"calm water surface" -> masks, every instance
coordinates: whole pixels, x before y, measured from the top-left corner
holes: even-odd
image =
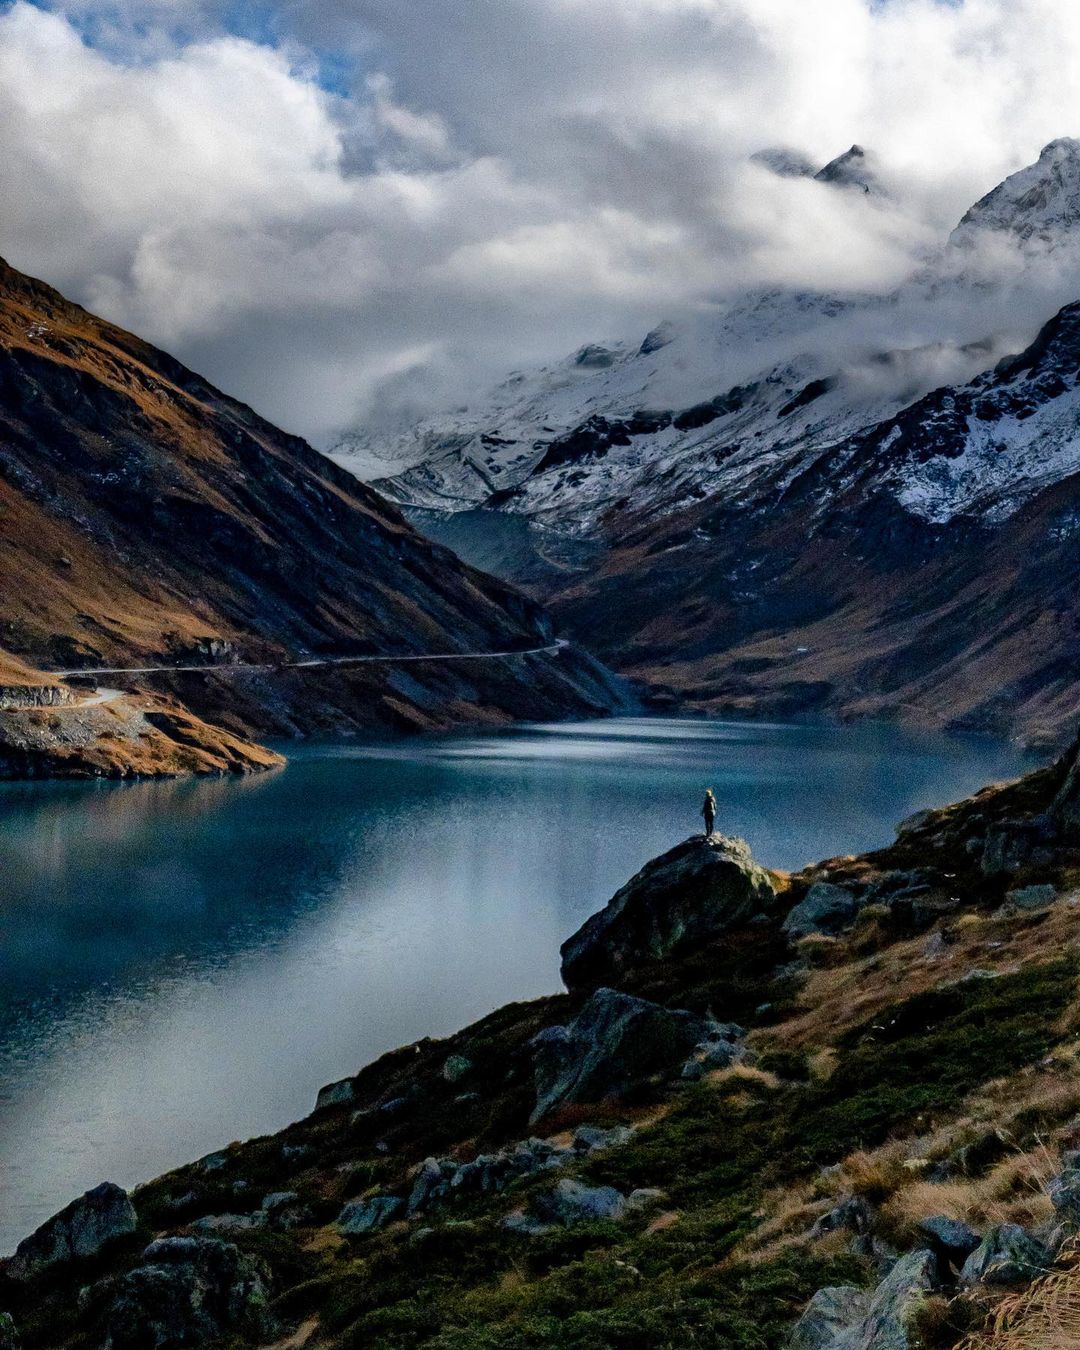
[[[309,1112],[319,1085],[351,1073],[380,1052],[423,1035],[448,1033],[500,1004],[558,989],[558,944],[644,862],[700,826],[696,812],[706,784],[720,798],[720,828],[747,836],[761,860],[782,867],[887,842],[895,821],[918,808],[952,799],[1024,767],[1016,751],[990,741],[918,737],[885,727],[850,728],[624,719],[619,721],[517,728],[497,735],[441,737],[388,745],[340,743],[294,748],[285,771],[248,781],[125,785],[5,785],[0,797],[0,1253],[74,1196],[105,1178],[131,1185],[238,1138],[275,1129]]]

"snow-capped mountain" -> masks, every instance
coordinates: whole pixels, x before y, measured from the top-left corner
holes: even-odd
[[[606,513],[629,497],[637,509],[672,510],[693,496],[737,490],[780,460],[799,462],[860,427],[871,426],[943,383],[965,381],[1026,341],[1057,305],[1040,315],[1002,311],[983,317],[993,294],[1016,285],[1025,263],[1037,268],[1054,244],[1080,245],[1080,141],[1064,139],[1047,146],[1038,162],[1009,178],[968,212],[938,257],[890,295],[843,295],[787,290],[755,291],[677,323],[662,323],[639,340],[590,344],[563,361],[535,372],[514,374],[481,403],[448,416],[431,417],[389,442],[353,437],[333,454],[347,466],[358,453],[412,466],[376,482],[380,490],[403,505],[451,512],[489,504],[574,536],[603,534]],[[866,153],[857,145],[814,175],[828,185],[877,191]],[[1008,232],[1013,263],[996,288],[987,284],[987,268],[1001,267],[1000,235]],[[789,152],[769,152],[770,171],[791,175],[796,162]],[[1054,285],[1070,285],[1071,270],[1055,262]],[[917,340],[937,328],[946,338]]]
[[[379,452],[414,463],[376,486],[409,509],[426,508],[425,525],[438,536],[448,513],[469,512],[453,528],[453,545],[468,556],[472,539],[487,547],[493,519],[517,518],[530,530],[532,557],[517,536],[503,570],[532,585],[611,661],[703,708],[824,706],[875,713],[908,705],[946,720],[1053,732],[1076,696],[1046,692],[1071,688],[1075,639],[1055,600],[1054,678],[1036,679],[1030,666],[1041,649],[1020,647],[1006,662],[987,616],[993,610],[1011,631],[1021,619],[1014,601],[993,602],[990,557],[1033,528],[1025,546],[1072,560],[1080,505],[1080,390],[1080,308],[1060,305],[1080,298],[1080,140],[1061,139],[971,208],[935,257],[887,296],[778,290],[751,292],[630,341],[596,343],[543,370],[513,375],[476,407],[428,420]],[[879,191],[868,155],[857,146],[813,176],[837,190]],[[1002,702],[972,679],[1000,679],[991,657],[1012,667],[1025,687]],[[951,615],[947,635],[920,638],[918,656],[906,645],[929,621],[932,594]],[[980,607],[988,626],[979,658],[943,673],[964,647]],[[963,620],[957,619],[946,586],[950,569],[975,587]],[[1026,580],[1022,602],[1038,615],[1059,578]],[[762,171],[805,175],[796,156],[775,150],[763,158]],[[552,560],[549,540],[586,541],[589,553]],[[936,652],[925,689],[913,691],[906,669],[922,670],[926,651]],[[886,597],[907,626],[901,639],[881,611]],[[855,579],[865,567],[859,611],[850,610]],[[782,680],[770,642],[783,645]],[[832,656],[822,663],[822,623]],[[845,640],[831,630],[843,613]],[[802,669],[791,693],[791,661]],[[895,663],[900,641],[909,667]]]

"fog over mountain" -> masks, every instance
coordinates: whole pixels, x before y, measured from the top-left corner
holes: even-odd
[[[646,331],[662,318],[686,318],[733,292],[759,286],[887,293],[937,247],[969,206],[1056,137],[1080,129],[1080,14],[1065,1],[823,0],[463,0],[453,7],[430,0],[283,0],[257,7],[161,0],[73,0],[35,6],[19,0],[0,10],[0,146],[7,190],[0,220],[0,254],[161,343],[283,424],[330,443],[342,428],[383,424],[466,400],[512,366],[548,361],[589,341]],[[752,156],[781,146],[798,161],[821,167],[856,141],[873,156],[874,192],[848,191],[797,173],[779,174]],[[1006,299],[1009,315],[1045,318],[1046,272]],[[911,346],[934,338],[914,319]]]

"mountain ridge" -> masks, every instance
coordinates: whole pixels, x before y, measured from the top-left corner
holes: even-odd
[[[0,576],[0,648],[41,671],[86,667],[206,665],[206,676],[188,671],[154,679],[156,693],[243,736],[364,727],[419,728],[475,720],[606,710],[620,699],[604,672],[574,651],[482,666],[466,678],[450,667],[419,671],[408,687],[390,669],[274,672],[277,665],[315,655],[397,655],[535,648],[550,642],[551,624],[538,604],[422,537],[380,496],[298,438],[280,431],[170,357],[4,264],[0,268]],[[251,662],[264,668],[258,676],[229,671]],[[24,761],[8,747],[7,766]]]
[[[468,556],[471,543],[550,605],[571,632],[588,632],[602,658],[641,681],[667,704],[723,713],[882,715],[1042,740],[1066,736],[1077,705],[1067,692],[1079,661],[1073,624],[1054,568],[1075,566],[1068,536],[1076,463],[1075,369],[1060,330],[1074,321],[1073,294],[1012,346],[998,333],[908,347],[845,348],[852,331],[902,329],[911,303],[980,315],[989,295],[1009,295],[1002,245],[1019,266],[1066,277],[1080,219],[1080,142],[1064,137],[974,205],[933,261],[891,297],[770,292],[749,294],[691,330],[674,329],[646,355],[627,342],[614,349],[610,366],[582,377],[569,362],[504,386],[502,413],[497,400],[448,424],[444,444],[436,420],[417,430],[430,452],[419,464],[374,484]],[[747,375],[698,402],[663,401],[666,380],[682,363],[720,370],[733,352]],[[956,633],[930,643],[942,656],[936,675],[915,652],[948,613]],[[1048,650],[1021,653],[1012,634],[1027,616],[1034,631],[1052,630]],[[493,547],[495,513],[523,520],[514,547]],[[1054,340],[1057,369],[1025,374],[1022,365]],[[1048,562],[1042,584],[1017,554],[1020,539]],[[880,551],[897,575],[889,577],[867,560],[883,538],[907,541]],[[964,600],[944,590],[951,549]],[[919,676],[903,678],[905,652]]]

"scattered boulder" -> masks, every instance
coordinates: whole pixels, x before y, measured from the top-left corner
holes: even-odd
[[[455,1054],[448,1057],[443,1066],[442,1073],[444,1080],[451,1084],[457,1083],[463,1077],[470,1072],[473,1066],[471,1061],[464,1056]]]
[[[1080,1228],[1080,1156],[1071,1153],[1065,1157],[1066,1166],[1062,1173],[1051,1180],[1049,1184],[1049,1196],[1056,1212],[1062,1220],[1074,1227]]]
[[[1035,911],[1049,907],[1056,901],[1058,891],[1054,885],[1042,884],[1028,886],[1011,890],[1006,893],[1006,903],[1020,910],[1029,911]]]
[[[848,1286],[836,1286],[820,1289],[814,1295],[795,1327],[788,1341],[788,1350],[829,1350],[842,1334],[860,1323],[869,1313],[871,1296],[868,1291]]]
[[[352,1236],[370,1233],[382,1229],[405,1210],[405,1201],[398,1197],[386,1195],[377,1195],[369,1198],[349,1202],[343,1208],[337,1220],[337,1228],[343,1235]]]
[[[332,1107],[350,1104],[356,1099],[355,1080],[350,1078],[338,1081],[324,1086],[318,1091],[315,1110],[320,1110]]]
[[[980,1236],[967,1223],[940,1215],[933,1215],[920,1220],[917,1226],[919,1231],[928,1241],[942,1259],[959,1269],[980,1244]]]
[[[978,1283],[994,1285],[1011,1285],[1028,1283],[1052,1266],[1052,1258],[1047,1248],[1017,1224],[1003,1224],[991,1228],[976,1249],[966,1260],[960,1273],[960,1283],[967,1288]]]
[[[7,1277],[20,1282],[31,1280],[49,1267],[92,1256],[110,1242],[134,1232],[137,1221],[135,1211],[126,1192],[114,1183],[103,1183],[67,1206],[20,1243],[7,1266]]]
[[[868,1201],[864,1197],[849,1196],[839,1202],[833,1209],[822,1215],[816,1220],[810,1231],[810,1237],[816,1239],[826,1234],[840,1230],[847,1230],[857,1235],[867,1234],[872,1230],[874,1219],[874,1212]]]
[[[531,1206],[536,1217],[543,1221],[568,1227],[578,1223],[602,1220],[620,1220],[625,1213],[626,1199],[619,1191],[607,1186],[591,1187],[575,1179],[563,1178],[549,1191],[540,1192],[532,1197]]]
[[[627,1143],[632,1136],[633,1132],[632,1127],[619,1125],[608,1129],[586,1125],[578,1127],[573,1136],[573,1148],[576,1153],[587,1154],[603,1151]]]
[[[694,836],[648,864],[614,895],[611,901],[562,945],[562,976],[569,990],[588,989],[615,982],[643,962],[665,958],[683,941],[704,942],[775,907],[775,888],[769,873],[755,862],[745,841],[716,836]]]
[[[984,838],[980,863],[983,874],[990,877],[1010,874],[1027,865],[1049,861],[1052,855],[1048,847],[1056,841],[1059,831],[1052,815],[1038,816],[1001,821],[989,827]]]
[[[106,1350],[172,1350],[211,1343],[229,1334],[262,1339],[273,1332],[266,1273],[260,1263],[241,1253],[235,1245],[211,1238],[173,1237],[152,1242],[144,1251],[141,1264],[120,1280],[107,1320]]]
[[[735,1024],[715,1024],[710,1027],[709,1039],[696,1046],[693,1056],[684,1064],[681,1075],[684,1080],[696,1081],[710,1071],[725,1069],[735,1063],[750,1061],[753,1057],[744,1043],[745,1029]]]
[[[790,938],[795,939],[815,934],[835,934],[853,921],[858,909],[856,898],[850,890],[832,883],[818,882],[811,886],[803,900],[793,907],[784,920],[782,931]]]
[[[662,1189],[651,1187],[635,1188],[626,1199],[625,1208],[628,1213],[637,1212],[657,1207],[667,1202],[667,1195]]]
[[[845,1350],[909,1350],[918,1315],[928,1295],[937,1285],[937,1259],[930,1250],[920,1249],[902,1256],[872,1294],[868,1311],[863,1319],[852,1331],[850,1340],[843,1341]]]
[[[543,1222],[533,1216],[520,1211],[514,1211],[501,1221],[501,1227],[507,1231],[530,1237],[536,1237],[552,1231],[555,1225]]]
[[[314,1216],[310,1207],[302,1203],[297,1202],[296,1204],[284,1205],[267,1212],[267,1220],[268,1226],[272,1231],[283,1232],[310,1225],[314,1222]]]
[[[228,1213],[202,1217],[194,1221],[191,1226],[195,1232],[205,1234],[231,1234],[262,1229],[267,1226],[267,1216],[259,1211],[245,1214]]]
[[[1080,838],[1080,738],[1078,738],[1059,762],[1064,771],[1063,782],[1051,805],[1049,815],[1068,841],[1074,842]]]
[[[531,1119],[535,1122],[559,1106],[577,1103],[592,1103],[618,1097],[658,1075],[670,1076],[678,1071],[694,1048],[710,1038],[711,1023],[685,1010],[671,1010],[654,1003],[608,989],[597,989],[570,1024],[546,1028],[533,1039],[536,1103]]]

